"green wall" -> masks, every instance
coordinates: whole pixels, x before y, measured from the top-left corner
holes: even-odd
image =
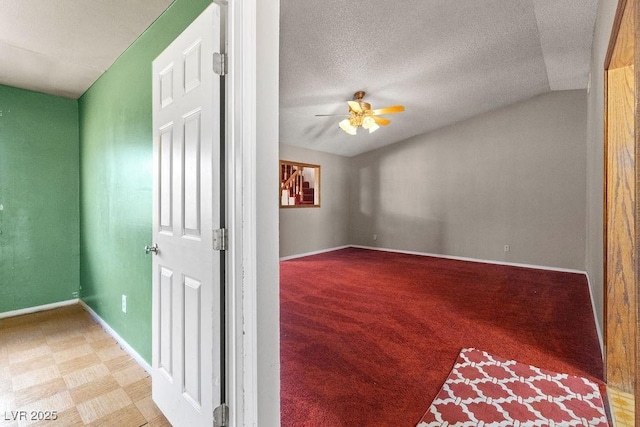
[[[205,0],[177,0],[154,23],[79,100],[80,132],[80,205],[81,219],[80,268],[81,298],[146,360],[151,362],[151,256],[145,255],[143,247],[152,242],[152,145],[151,66],[153,59],[212,2]],[[121,294],[127,295],[127,314],[121,311]]]
[[[3,207],[0,211],[0,313],[72,299],[78,296],[79,283],[78,142],[78,102],[74,100],[0,85],[0,203]]]

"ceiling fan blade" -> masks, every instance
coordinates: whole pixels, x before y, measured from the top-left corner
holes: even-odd
[[[405,111],[405,110],[404,106],[400,105],[395,105],[397,106],[393,106],[379,109],[372,110],[372,114],[376,115],[383,114],[388,114],[397,113]]]
[[[314,116],[319,117],[336,116],[341,116],[348,117],[351,115],[349,114],[317,114]]]
[[[378,125],[387,126],[391,121],[385,118],[375,116],[371,116],[373,119]]]
[[[347,101],[348,104],[351,110],[358,113],[362,112],[362,109],[360,103],[357,101]]]

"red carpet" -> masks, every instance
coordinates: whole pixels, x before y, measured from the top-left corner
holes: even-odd
[[[442,388],[417,427],[464,426],[492,425],[527,426],[580,426],[609,427],[598,386],[585,378],[556,373],[514,361],[501,358],[476,349],[463,349],[460,354],[453,369]]]
[[[351,248],[281,263],[281,402],[282,426],[415,426],[431,403],[450,372],[461,349],[472,347],[545,369],[600,381],[603,369],[586,279],[584,275],[519,268]]]

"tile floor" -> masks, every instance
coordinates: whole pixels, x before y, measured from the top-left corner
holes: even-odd
[[[82,425],[135,427],[144,426],[171,426],[151,400],[151,380],[146,371],[140,367],[78,304],[53,310],[0,320],[0,426],[19,427],[30,425],[57,427]],[[56,420],[31,420],[40,417],[53,418],[53,410],[57,416]]]
[[[608,391],[612,414],[616,427],[635,427],[635,403],[633,394],[622,392],[610,387],[606,390]]]

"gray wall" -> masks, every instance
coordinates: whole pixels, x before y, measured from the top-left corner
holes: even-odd
[[[604,158],[604,78],[603,74],[605,58],[617,4],[617,0],[599,0],[598,11],[592,48],[591,69],[591,86],[588,99],[587,156],[586,254],[585,263],[590,282],[595,307],[600,328],[603,329],[603,290],[604,286],[603,275],[603,190],[604,174],[603,170]]]
[[[317,208],[292,208],[280,209],[280,256],[283,257],[342,246],[349,244],[349,195],[348,178],[349,158],[337,155],[286,145],[280,145],[280,159],[320,165],[321,169],[320,198],[321,206]]]
[[[452,126],[352,158],[351,175],[350,242],[355,244],[510,262],[584,270],[585,252],[586,159],[587,95],[585,91],[564,91],[545,94],[500,110],[484,114]],[[503,246],[509,244],[510,252],[503,252]]]

